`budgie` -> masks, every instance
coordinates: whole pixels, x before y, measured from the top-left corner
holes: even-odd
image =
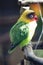
[[[22,48],[28,45],[29,43],[30,45],[30,42],[34,35],[36,27],[37,27],[37,21],[38,17],[37,16],[33,10],[25,10],[21,15],[17,22],[13,25],[10,31],[10,34],[11,46],[8,52],[11,53],[13,52],[16,47],[17,45],[18,47],[18,45]]]

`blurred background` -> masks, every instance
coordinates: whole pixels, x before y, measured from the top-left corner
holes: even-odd
[[[22,56],[23,54],[22,53],[21,50],[17,48],[17,50],[13,54],[10,55],[8,54],[8,49],[9,49],[10,43],[12,43],[10,42],[9,32],[11,28],[14,25],[18,19],[20,15],[20,6],[18,5],[18,1],[17,0],[2,0],[0,1],[0,65],[16,65],[17,62],[17,60],[21,60],[24,57]],[[41,6],[42,17],[43,16],[43,3],[40,3],[40,6]],[[33,42],[35,39],[37,42],[38,38],[36,38],[37,36],[35,36],[35,38],[33,38]],[[40,47],[43,48],[43,44],[41,43]],[[43,35],[41,40],[43,40]],[[18,55],[21,52],[21,54],[18,56]],[[18,52],[18,54],[16,52]],[[15,57],[15,56],[17,56]],[[18,57],[16,58],[16,57]],[[18,51],[19,50],[19,51]],[[21,58],[21,59],[20,58]]]

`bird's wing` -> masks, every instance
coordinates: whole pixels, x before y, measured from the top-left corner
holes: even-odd
[[[20,43],[28,37],[29,28],[27,27],[25,23],[21,22],[20,21],[17,25],[13,26],[13,27],[10,32],[11,43],[12,41],[11,46],[9,52],[12,52],[16,46],[20,44]],[[25,43],[24,42],[24,44],[25,44]]]

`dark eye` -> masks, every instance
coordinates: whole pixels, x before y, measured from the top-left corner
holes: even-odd
[[[31,13],[26,16],[31,19],[34,18],[34,13]]]

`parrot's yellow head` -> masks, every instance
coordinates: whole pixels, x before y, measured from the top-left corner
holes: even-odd
[[[19,20],[24,22],[27,23],[34,21],[37,21],[38,18],[33,10],[25,10],[22,14],[20,18],[19,19]]]

